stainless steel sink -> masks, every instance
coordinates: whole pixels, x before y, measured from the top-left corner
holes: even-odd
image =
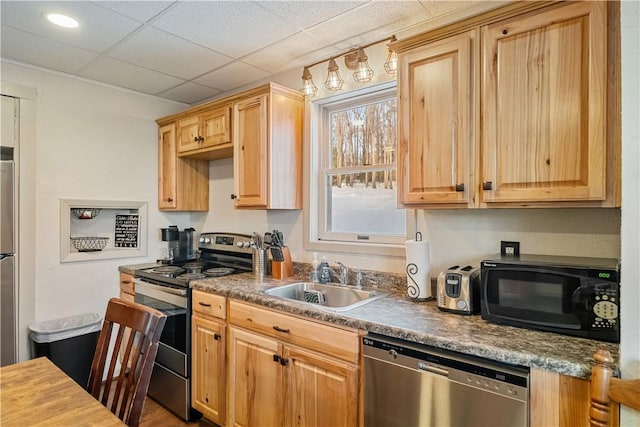
[[[272,288],[265,291],[265,294],[272,296],[296,301],[305,303],[335,311],[346,311],[379,299],[388,295],[388,292],[384,292],[376,289],[368,288],[364,288],[358,289],[352,286],[328,284],[323,284],[308,282],[297,282]]]

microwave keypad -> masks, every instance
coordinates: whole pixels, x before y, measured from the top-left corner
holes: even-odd
[[[595,303],[593,307],[593,311],[596,316],[591,327],[598,328],[615,328],[618,317],[618,311],[617,296],[615,291],[611,289],[606,290],[600,290],[596,292],[595,299]]]

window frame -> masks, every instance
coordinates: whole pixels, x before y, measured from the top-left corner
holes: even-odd
[[[305,144],[305,158],[308,168],[305,177],[305,209],[304,222],[305,234],[304,245],[306,249],[319,250],[352,251],[360,253],[403,257],[405,253],[404,244],[408,235],[412,235],[415,230],[415,215],[411,214],[409,209],[405,209],[405,218],[406,224],[405,235],[390,236],[376,235],[375,239],[366,241],[358,240],[356,233],[326,233],[321,230],[326,224],[325,174],[324,166],[328,160],[329,150],[323,150],[324,141],[327,141],[327,122],[331,107],[348,108],[349,104],[356,105],[363,104],[357,101],[366,98],[366,102],[374,102],[389,98],[390,95],[397,94],[397,82],[394,80],[347,92],[343,92],[317,100],[307,101],[307,107],[305,117],[305,128],[310,130],[304,135],[307,140]],[[345,235],[353,237],[345,240]]]

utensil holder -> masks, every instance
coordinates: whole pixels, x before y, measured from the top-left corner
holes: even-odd
[[[293,277],[294,273],[293,264],[290,253],[289,248],[285,246],[281,248],[283,256],[284,261],[272,261],[272,275],[274,279],[285,279],[291,277]]]
[[[265,249],[260,249],[254,248],[252,252],[253,271],[256,278],[261,279],[268,274],[268,251]]]

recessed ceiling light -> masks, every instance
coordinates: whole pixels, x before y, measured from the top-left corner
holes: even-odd
[[[77,28],[79,25],[78,21],[73,18],[66,15],[55,13],[48,13],[44,15],[49,21],[59,26],[67,28]]]

